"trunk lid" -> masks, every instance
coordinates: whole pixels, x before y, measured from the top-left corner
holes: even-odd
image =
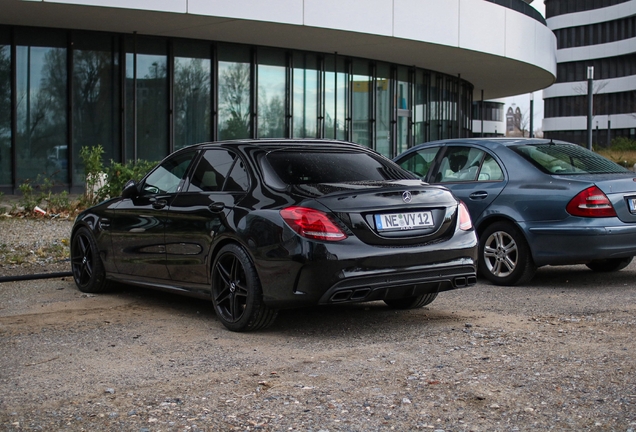
[[[455,230],[457,215],[457,200],[447,188],[429,185],[418,180],[389,180],[362,182],[310,184],[292,186],[296,193],[312,198],[331,211],[346,228],[351,233],[367,244],[390,246],[401,246],[442,241],[452,236]]]

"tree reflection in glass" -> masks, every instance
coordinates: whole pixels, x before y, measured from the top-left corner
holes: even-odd
[[[196,143],[208,141],[210,137],[210,79],[211,63],[209,59],[175,57],[174,76],[175,130],[175,139],[174,146],[175,150]]]
[[[11,184],[11,154],[10,150],[11,144],[11,76],[10,47],[6,46],[0,45],[0,185],[4,185]]]
[[[250,88],[251,84],[249,63],[230,62],[218,61],[219,77],[219,130],[218,135],[220,140],[225,140],[246,138],[250,138],[250,112],[251,108],[250,99]]]
[[[66,131],[67,120],[66,109],[67,74],[66,69],[66,49],[42,47],[17,46],[17,114],[18,120],[17,137],[17,167],[18,183],[36,179],[38,175],[43,175],[52,180],[64,183],[68,182],[67,170],[68,166]]]

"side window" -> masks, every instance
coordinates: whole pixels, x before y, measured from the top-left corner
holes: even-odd
[[[486,155],[480,171],[478,177],[478,181],[498,181],[503,180],[503,171],[499,165],[490,155]]]
[[[229,175],[224,188],[225,191],[247,191],[249,187],[249,176],[246,169],[243,161],[239,157],[234,165]]]
[[[409,154],[407,158],[399,162],[399,165],[403,168],[413,173],[421,178],[425,178],[436,156],[440,149],[440,147],[432,147],[430,148],[426,148]]]
[[[238,190],[234,184],[236,180],[233,176],[239,176],[239,173],[232,169],[237,156],[233,153],[223,149],[215,149],[211,150],[207,150],[203,155],[193,175],[188,191],[191,192],[206,192],[221,191],[228,178],[228,186],[232,185],[230,190]],[[228,177],[231,168],[232,174]],[[243,165],[239,158],[241,167]]]
[[[188,152],[182,153],[165,161],[159,166],[147,177],[143,186],[142,193],[144,195],[164,193],[173,193],[177,192],[182,179],[183,179],[196,152]]]
[[[446,153],[440,164],[440,166],[434,180],[435,183],[456,182],[465,182],[476,181],[478,177],[479,168],[486,153],[476,148],[455,146],[448,148]]]

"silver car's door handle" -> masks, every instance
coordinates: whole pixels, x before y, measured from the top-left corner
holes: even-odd
[[[488,194],[486,191],[477,191],[479,192],[475,192],[469,195],[469,198],[472,199],[476,200],[479,199],[483,199],[487,198]]]

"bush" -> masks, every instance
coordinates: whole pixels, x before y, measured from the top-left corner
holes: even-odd
[[[134,162],[130,161],[124,164],[117,162],[111,161],[109,167],[103,167],[102,158],[104,151],[101,145],[91,147],[83,147],[80,151],[80,156],[84,162],[86,189],[83,199],[83,204],[87,206],[93,205],[100,201],[121,195],[124,185],[130,180],[139,181],[149,170],[153,168],[156,162],[140,160]]]
[[[80,150],[80,157],[82,160],[84,165],[85,181],[85,192],[81,201],[83,205],[88,206],[96,204],[99,200],[99,191],[102,186],[103,188],[103,177],[104,169],[102,161],[102,157],[104,150],[101,145],[90,147],[82,147]]]
[[[120,196],[124,186],[130,179],[137,181],[141,180],[145,174],[155,166],[156,162],[140,160],[134,162],[130,161],[124,164],[117,162],[111,161],[111,166],[105,169],[106,175],[106,184],[100,189],[98,194],[100,199],[104,199],[113,197]]]
[[[619,137],[612,140],[611,143],[610,148],[615,151],[636,151],[636,141],[630,139],[625,137]]]

